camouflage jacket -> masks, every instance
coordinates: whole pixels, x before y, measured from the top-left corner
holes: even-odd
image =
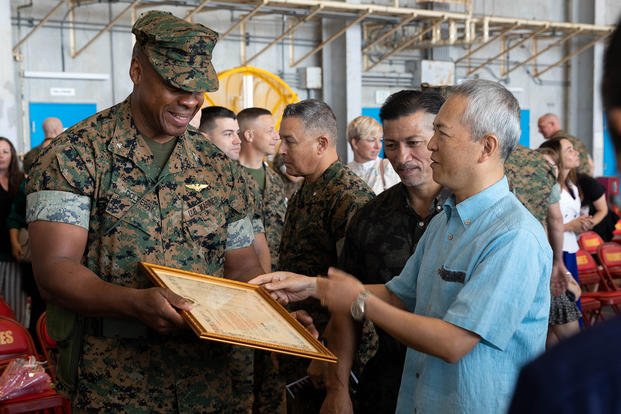
[[[563,138],[569,140],[572,144],[575,150],[579,152],[580,162],[577,172],[589,175],[591,174],[588,158],[590,155],[590,153],[586,146],[581,140],[576,137],[571,135],[563,130],[559,130],[549,138],[554,139],[559,139]]]
[[[415,250],[418,242],[433,217],[442,210],[442,205],[451,192],[445,190],[441,191],[430,206],[428,216],[423,219],[409,205],[407,189],[402,183],[398,183],[380,194],[356,212],[348,224],[343,250],[339,258],[339,267],[355,276],[364,284],[383,284],[399,274],[406,262]],[[379,328],[365,324],[358,352],[358,358],[366,365],[359,377],[361,393],[356,396],[358,409],[374,407],[380,412],[395,412],[397,395],[406,351],[407,347]],[[372,342],[375,330],[378,336],[376,345]]]
[[[509,184],[511,190],[525,207],[541,222],[544,223],[547,217],[549,205],[558,201],[549,198],[556,181],[553,169],[541,154],[518,144],[505,162],[505,171]]]
[[[273,272],[277,269],[282,230],[284,225],[285,216],[287,207],[287,200],[285,194],[285,186],[281,177],[266,164],[264,164],[266,184],[262,195],[255,180],[248,172],[244,171],[245,177],[250,188],[249,192],[253,194],[253,198],[260,200],[255,203],[255,212],[258,211],[262,226],[265,233],[270,253]]]
[[[86,266],[104,279],[123,286],[141,288],[153,286],[146,277],[136,272],[137,262],[144,261],[219,276],[223,274],[224,253],[234,225],[246,232],[242,244],[250,245],[252,238],[247,236],[247,198],[240,168],[194,130],[180,136],[167,164],[155,182],[148,174],[153,157],[143,138],[134,127],[130,115],[129,102],[126,101],[93,116],[72,127],[47,147],[33,168],[27,189],[29,221],[40,219],[79,225],[89,230],[85,257]],[[58,195],[68,199],[58,204]]]
[[[134,288],[149,288],[154,284],[137,270],[139,260],[222,277],[225,250],[247,246],[252,242],[252,227],[247,213],[246,186],[239,167],[193,129],[178,137],[176,146],[156,180],[149,177],[154,157],[132,122],[129,99],[74,125],[44,149],[33,167],[27,189],[28,196],[27,217],[29,222],[39,220],[61,222],[79,226],[89,230],[83,263],[102,279],[118,285]],[[189,331],[178,335],[126,340],[121,337],[92,332],[87,328],[80,359],[79,394],[74,404],[82,408],[107,407],[102,411],[137,410],[146,400],[169,412],[171,402],[181,411],[197,412],[206,410],[206,405],[218,411],[234,405],[246,406],[252,397],[251,367],[246,360],[239,363],[234,359],[238,348],[202,341]],[[108,390],[124,386],[122,372],[132,372],[143,355],[149,355],[153,364],[166,374],[157,386],[162,396],[120,393],[113,395]],[[65,326],[67,318],[59,307],[56,313],[57,326]],[[61,351],[59,369],[75,357]],[[124,353],[123,360],[108,361],[117,350]],[[238,391],[224,388],[236,378]],[[69,344],[80,343],[81,338],[71,335]],[[217,368],[219,375],[210,377],[205,374]],[[182,372],[189,381],[181,380],[176,371]],[[88,318],[96,323],[110,318]],[[48,322],[55,323],[50,313]],[[138,322],[122,321],[139,326]]]
[[[288,203],[280,249],[279,269],[312,276],[326,274],[329,267],[337,264],[338,246],[342,245],[348,221],[357,210],[373,198],[374,194],[367,184],[339,161],[335,161],[321,176],[316,182],[311,183],[305,182]],[[320,328],[327,314],[326,312],[317,322]],[[304,308],[304,302],[298,302],[294,308]]]
[[[305,182],[288,203],[279,255],[279,269],[309,275],[325,275],[329,267],[337,264],[337,243],[342,241],[348,221],[355,212],[373,198],[374,194],[364,181],[344,166],[341,162],[337,161],[330,166],[315,183]]]

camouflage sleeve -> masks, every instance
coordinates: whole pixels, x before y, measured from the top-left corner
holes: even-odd
[[[27,200],[26,219],[28,223],[39,220],[57,222],[75,225],[88,229],[89,228],[90,206],[90,198],[72,193],[63,191],[49,190],[43,190],[32,193],[27,196]]]
[[[551,205],[556,203],[560,201],[561,193],[560,185],[557,182],[552,188],[548,198],[548,203]]]
[[[43,151],[31,171],[31,175],[26,189],[27,195],[27,221],[30,222],[39,220],[61,222],[80,226],[88,229],[89,223],[91,200],[90,195],[94,189],[91,168],[95,165],[84,160],[84,152],[79,152],[62,137],[58,143],[48,150]]]
[[[263,220],[255,215],[251,220],[252,224],[253,232],[254,234],[261,233],[265,233],[265,226],[264,228]]]
[[[253,223],[250,221],[255,217],[254,208],[254,198],[248,187],[248,185],[238,164],[231,161],[228,164],[231,189],[228,202],[229,210],[227,214],[227,222],[229,226],[234,225],[234,223],[248,218],[249,217],[248,221],[252,232],[252,227]]]
[[[374,197],[370,190],[358,189],[350,189],[342,192],[333,205],[333,207],[330,219],[330,231],[337,243],[337,252],[340,253],[344,240],[346,227],[349,221],[359,208],[363,206]]]
[[[356,213],[352,218],[347,226],[346,233],[341,251],[338,258],[338,267],[350,274],[357,276],[365,272],[360,271],[360,265],[364,265],[361,260],[358,260],[358,255],[363,252],[363,251],[357,243],[362,240],[358,230],[360,229],[359,222],[360,214]]]
[[[253,227],[251,221],[248,217],[242,219],[228,224],[227,229],[227,233],[226,250],[231,250],[246,247],[251,245],[254,239]]]

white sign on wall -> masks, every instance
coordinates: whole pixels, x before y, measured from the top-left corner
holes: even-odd
[[[74,97],[76,94],[75,88],[69,88],[54,87],[50,88],[50,95],[52,96]]]

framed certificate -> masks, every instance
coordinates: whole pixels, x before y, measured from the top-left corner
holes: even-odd
[[[255,348],[330,362],[336,362],[337,358],[305,329],[301,324],[290,315],[288,311],[269,295],[265,289],[259,286],[142,262],[138,266],[159,286],[167,288],[177,294],[193,301],[194,305],[191,311],[180,311],[184,318],[200,338]]]

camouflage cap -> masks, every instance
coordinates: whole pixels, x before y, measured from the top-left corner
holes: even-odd
[[[149,11],[140,17],[133,26],[132,31],[135,35],[138,43],[156,71],[164,80],[176,87],[189,92],[209,92],[218,90],[218,78],[211,61],[211,54],[218,38],[218,34],[205,26],[197,23],[190,23],[167,12],[161,11]]]

